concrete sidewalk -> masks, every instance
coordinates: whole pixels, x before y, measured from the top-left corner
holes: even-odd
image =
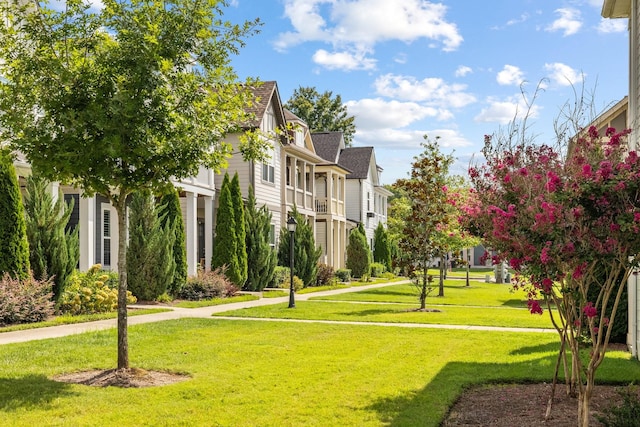
[[[128,317],[128,325],[132,325],[184,318],[210,318],[215,313],[221,313],[245,308],[288,303],[289,296],[276,298],[262,298],[258,300],[240,302],[192,309],[173,307],[167,307],[172,311]],[[117,327],[117,318],[97,321],[10,332],[0,333],[0,345],[44,339],[61,337],[85,332],[102,330]],[[490,327],[463,325],[423,324],[409,323],[392,323],[370,322],[286,319],[228,317],[216,316],[216,319],[311,323],[342,324],[439,329],[455,329],[512,332],[551,332],[556,333],[555,329]],[[409,283],[408,279],[407,281],[384,283],[311,293],[295,295],[296,301],[304,301],[312,297],[337,295],[346,293],[378,288],[400,284]],[[149,306],[137,305],[132,307],[149,308]]]

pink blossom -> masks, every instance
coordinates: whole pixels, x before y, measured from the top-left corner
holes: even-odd
[[[593,318],[597,316],[597,311],[596,307],[594,307],[592,302],[588,302],[585,306],[583,310],[584,314],[589,318]]]
[[[542,308],[537,300],[529,299],[527,304],[531,314],[540,314],[540,316],[543,312]]]
[[[553,287],[553,282],[551,279],[547,278],[544,278],[542,282],[543,291],[547,294],[551,293],[552,285]]]

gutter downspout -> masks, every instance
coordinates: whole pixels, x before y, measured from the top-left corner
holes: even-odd
[[[638,147],[637,141],[638,135],[636,125],[638,122],[638,83],[638,64],[640,52],[638,42],[638,9],[637,0],[631,1],[631,7],[629,19],[629,78],[630,84],[629,88],[628,127],[633,130],[629,138],[629,148],[635,151]],[[629,320],[627,341],[629,345],[632,356],[638,359],[639,355],[638,350],[639,343],[638,306],[638,269],[635,269],[633,274],[628,278],[628,316]]]

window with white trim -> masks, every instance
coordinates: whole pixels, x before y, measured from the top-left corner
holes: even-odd
[[[269,148],[266,154],[268,158],[262,165],[262,181],[274,184],[275,182],[275,167],[274,165],[275,161],[274,157],[274,152],[273,148]]]

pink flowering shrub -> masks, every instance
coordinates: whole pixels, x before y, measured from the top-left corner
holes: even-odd
[[[540,314],[544,307],[557,306],[559,318],[554,318],[553,309],[549,311],[562,339],[567,340],[578,371],[571,373],[581,395],[588,399],[586,388],[592,387],[596,369],[604,358],[619,300],[627,278],[638,261],[635,257],[640,251],[640,156],[634,151],[628,151],[624,142],[629,131],[618,132],[608,128],[603,139],[593,127],[570,142],[566,156],[562,156],[553,148],[543,145],[496,146],[489,135],[485,137],[485,164],[469,170],[475,197],[467,205],[462,220],[467,228],[482,239],[486,245],[498,253],[497,261],[508,260],[509,264],[524,280],[516,280],[517,286],[523,286],[528,290],[530,312]],[[590,346],[590,361],[584,365],[579,356],[583,342]],[[607,318],[604,308],[613,301],[611,317]],[[595,288],[597,297],[589,299]],[[582,373],[585,383],[578,378]]]

